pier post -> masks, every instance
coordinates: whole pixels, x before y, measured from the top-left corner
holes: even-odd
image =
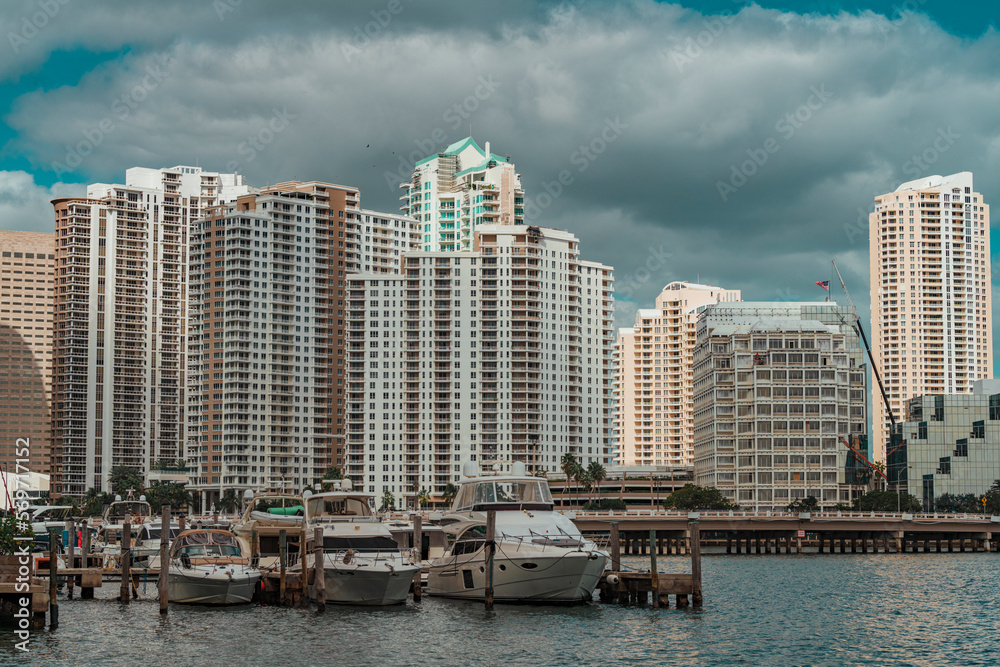
[[[422,540],[422,515],[416,513],[411,515],[413,530],[413,542],[417,555],[417,561],[418,565],[423,562]],[[412,582],[413,596],[415,602],[420,602],[422,595],[422,574],[419,568]]]
[[[903,543],[905,542],[905,535],[903,531],[897,531],[894,541],[894,546],[897,554],[898,553],[902,552]]]
[[[703,601],[702,590],[701,563],[700,540],[700,525],[698,519],[694,519],[689,522],[689,529],[691,549],[692,594],[692,604],[696,607],[701,606]]]
[[[732,551],[732,535],[729,531],[726,534],[726,553],[731,555]]]
[[[326,596],[325,585],[324,558],[324,541],[322,528],[314,528],[314,581],[318,611],[322,612],[325,611]]]
[[[658,580],[657,559],[657,551],[654,547],[657,543],[657,533],[656,529],[651,528],[649,534],[649,541],[651,546],[650,551],[650,567],[651,585],[652,605],[655,609],[660,607],[660,600]]]
[[[796,533],[796,540],[795,553],[797,554],[801,554],[802,548],[802,538],[798,536],[798,533]]]
[[[298,599],[298,606],[304,605],[307,594],[308,579],[307,546],[307,530],[304,522],[300,530],[299,559],[301,568],[300,575],[300,593]]]
[[[258,535],[256,529],[251,529],[250,552],[249,556],[252,560],[254,557],[258,557],[258,564],[259,562],[259,548]]]
[[[49,596],[50,630],[54,630],[58,628],[57,577],[58,532],[57,528],[50,528],[48,533],[49,539]]]
[[[279,530],[279,605],[285,605],[286,585],[286,571],[287,549],[287,534],[285,529]]]
[[[76,539],[75,522],[71,519],[66,521],[68,568],[75,568],[75,555]],[[73,600],[74,576],[69,574],[66,582],[68,599]]]
[[[754,540],[755,554],[760,556],[761,552],[761,542],[760,535],[755,532],[754,535]]]
[[[123,526],[120,549],[121,567],[121,580],[119,602],[124,604],[128,604],[130,600],[131,562],[131,552],[130,548],[131,538],[131,523],[126,520]]]
[[[179,533],[184,531],[186,528],[186,515],[182,514],[178,517]]]
[[[611,564],[611,570],[615,572],[620,571],[621,565],[621,547],[618,522],[614,521],[610,523],[610,536]]]
[[[81,552],[83,567],[90,567],[90,537],[88,520],[84,519],[81,523],[82,543],[81,548]],[[94,587],[81,587],[81,599],[94,599]]]
[[[495,528],[496,510],[491,509],[487,510],[486,527],[486,573],[485,608],[492,611],[494,603],[494,563],[496,544]]]
[[[161,507],[161,532],[159,550],[159,576],[158,581],[159,603],[159,608],[160,614],[168,614],[168,581],[169,563],[168,544],[169,540],[171,507],[169,503],[164,503]]]

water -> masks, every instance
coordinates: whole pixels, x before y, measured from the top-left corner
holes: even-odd
[[[572,607],[498,606],[488,613],[481,604],[428,598],[396,608],[348,608],[329,606],[322,616],[313,610],[252,606],[216,609],[171,605],[168,617],[160,618],[153,581],[146,585],[147,597],[124,607],[114,600],[119,584],[106,582],[95,601],[60,600],[60,628],[55,632],[37,632],[29,655],[13,651],[9,628],[0,628],[0,664],[53,665],[316,665],[615,665],[635,663],[685,665],[813,665],[875,664],[882,665],[1000,665],[1000,604],[997,597],[998,554],[710,556],[703,559],[704,607],[662,610],[595,604]],[[688,571],[687,557],[659,557],[661,571]],[[639,569],[649,561],[629,556],[624,564]]]

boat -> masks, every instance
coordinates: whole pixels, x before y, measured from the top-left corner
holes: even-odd
[[[162,532],[162,524],[144,523],[134,533],[131,550],[134,561],[140,565],[156,569],[159,564],[160,539]],[[168,547],[180,532],[179,523],[171,522],[168,537]]]
[[[367,605],[389,605],[405,603],[412,581],[420,569],[399,547],[388,528],[372,511],[371,502],[375,496],[353,490],[350,479],[333,482],[333,491],[309,495],[305,498],[307,531],[310,536],[319,527],[323,535],[325,598],[328,603]],[[316,598],[315,584],[309,586],[309,597]]]
[[[245,495],[246,506],[240,518],[232,526],[231,530],[237,536],[242,552],[255,558],[259,567],[263,569],[277,569],[279,565],[279,536],[283,529],[291,541],[297,541],[305,520],[305,509],[303,496],[285,491],[267,491],[255,493],[249,489]]]
[[[42,535],[46,534],[50,528],[55,528],[62,532],[65,528],[66,520],[71,518],[74,507],[68,505],[64,506],[51,506],[29,505],[26,510],[30,515],[30,519],[32,530],[35,535]]]
[[[446,553],[430,562],[426,594],[435,596],[464,599],[484,600],[486,588],[486,550],[490,539],[496,543],[493,570],[494,601],[506,602],[578,603],[590,600],[608,561],[608,554],[582,535],[570,519],[554,511],[554,503],[545,479],[526,475],[523,462],[513,462],[510,474],[480,475],[474,462],[468,462],[464,468],[465,479],[461,480],[451,510],[442,517],[440,524],[455,539]],[[488,510],[495,510],[494,535],[486,535]]]
[[[130,523],[130,545],[134,545],[143,525],[152,523],[154,519],[152,509],[145,496],[141,495],[138,500],[123,500],[120,495],[116,495],[114,501],[105,507],[92,547],[92,552],[103,556],[102,568],[114,573],[120,571],[121,542],[125,523]]]
[[[250,566],[249,559],[241,554],[235,535],[228,531],[213,529],[194,529],[181,532],[171,545],[169,570],[167,575],[168,601],[186,604],[228,605],[249,603],[252,599],[255,588],[261,577],[260,571]]]

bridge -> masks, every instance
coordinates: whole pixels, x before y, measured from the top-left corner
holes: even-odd
[[[863,512],[776,512],[718,511],[684,512],[650,509],[606,512],[568,511],[563,513],[584,533],[618,535],[623,553],[644,554],[655,546],[657,553],[686,553],[690,548],[689,522],[696,519],[700,526],[701,544],[708,547],[725,547],[725,553],[802,553],[803,549],[834,553],[839,546],[840,553],[877,553],[977,551],[992,551],[992,532],[1000,532],[1000,517],[969,514],[926,514]],[[656,531],[655,538],[649,536],[652,529]]]

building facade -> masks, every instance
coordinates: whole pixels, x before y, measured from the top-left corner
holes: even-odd
[[[671,282],[656,297],[655,308],[638,310],[634,327],[619,329],[617,342],[619,403],[616,426],[619,440],[618,466],[690,466],[693,460],[692,361],[696,338],[697,309],[707,304],[740,301],[740,291],[686,282]]]
[[[439,501],[447,485],[458,480],[462,464],[474,460],[483,468],[520,459],[533,471],[558,471],[562,456],[570,452],[585,465],[594,460],[608,466],[613,439],[613,276],[611,267],[580,259],[578,239],[567,232],[516,225],[483,225],[477,228],[474,252],[416,252],[405,254],[403,275],[357,275],[349,278],[349,331],[348,474],[363,490],[380,495],[387,492],[409,506],[422,489]]]
[[[483,224],[524,225],[523,200],[524,194],[519,176],[510,160],[491,153],[489,141],[484,149],[469,137],[447,147],[444,151],[427,157],[416,163],[411,182],[399,185],[404,191],[401,209],[404,214],[422,222],[422,248],[427,251],[472,251],[477,226]]]
[[[992,329],[989,208],[974,188],[970,171],[945,177],[933,176],[905,183],[891,193],[875,198],[875,210],[870,216],[870,249],[872,353],[886,387],[890,406],[897,421],[903,419],[906,401],[915,395],[969,393],[975,380],[992,376]],[[890,419],[881,401],[873,402],[873,442],[875,459],[884,459]]]
[[[934,500],[946,494],[957,495],[975,494],[979,498],[1000,478],[1000,394],[972,394],[926,395],[908,400],[906,421],[897,423],[888,452],[886,470],[890,489],[904,490],[921,500],[925,511],[934,511]]]
[[[54,234],[0,230],[0,371],[0,467],[11,473],[15,472],[17,459],[29,459],[21,464],[31,472],[48,475],[52,466],[51,429],[52,334],[54,293]],[[17,439],[27,439],[28,457],[21,456],[26,446]]]
[[[360,192],[355,188],[325,183],[296,181],[271,186],[211,210],[193,226],[191,258],[191,309],[188,420],[188,459],[198,472],[189,487],[201,493],[202,508],[218,502],[226,489],[289,487],[299,490],[318,481],[329,466],[344,466],[345,396],[345,276],[358,271],[399,275],[401,254],[418,245],[418,230],[413,219],[360,209]]]
[[[180,166],[166,169],[129,168],[124,185],[98,184],[89,185],[86,198],[55,199],[55,297],[53,373],[55,458],[52,485],[54,494],[82,495],[90,487],[108,491],[111,467],[124,464],[147,472],[153,462],[183,456],[186,357],[188,237],[191,221],[213,206],[249,191],[242,176],[203,171],[197,167]]]
[[[716,488],[743,508],[761,511],[783,509],[792,502],[812,496],[828,509],[839,502],[850,502],[853,493],[845,473],[852,453],[846,443],[864,452],[867,420],[866,368],[860,345],[850,325],[856,316],[855,309],[831,303],[744,303],[706,305],[700,315],[694,359],[694,467],[696,484]]]

